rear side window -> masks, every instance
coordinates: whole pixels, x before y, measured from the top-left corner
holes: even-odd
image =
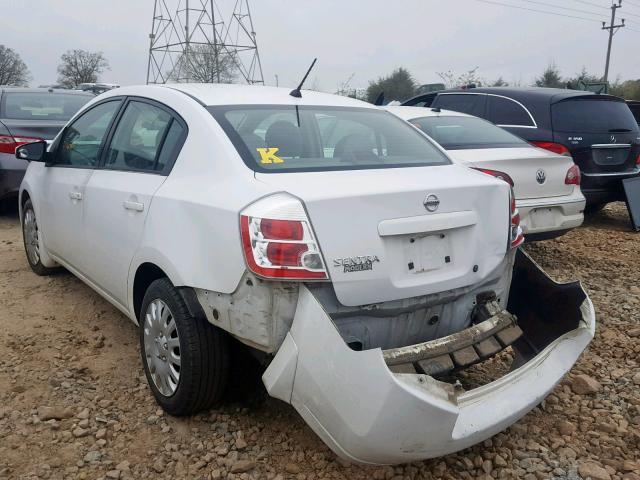
[[[401,120],[386,111],[367,108],[292,106],[269,106],[207,107],[223,128],[248,166],[255,171],[268,172],[315,171],[406,167],[450,164],[445,155],[425,137]]]
[[[448,116],[433,116],[410,120],[411,123],[423,131],[443,147],[448,150],[488,148],[523,147],[529,145],[524,140],[491,123],[476,117]]]
[[[67,121],[84,105],[94,96],[80,95],[73,95],[61,93],[37,92],[5,92],[2,96],[2,101],[0,111],[0,118],[20,120],[36,120]]]
[[[434,99],[433,106],[445,109],[465,113],[476,116],[484,116],[486,95],[470,94],[440,94]]]
[[[523,106],[511,99],[494,96],[488,96],[487,103],[487,113],[486,118],[497,125],[512,126],[520,126],[535,127],[533,120]]]
[[[583,97],[561,101],[551,106],[553,128],[557,131],[583,133],[618,133],[638,131],[638,124],[625,102],[613,100],[608,98],[594,98]]]
[[[154,171],[162,170],[165,165],[158,162],[158,156],[173,118],[167,111],[151,104],[134,101],[130,101],[120,119],[107,151],[104,164],[105,168],[109,168],[121,170]]]
[[[65,129],[60,141],[54,164],[81,167],[96,167],[100,152],[100,148],[113,118],[122,103],[118,100],[106,102],[96,106],[84,113]]]

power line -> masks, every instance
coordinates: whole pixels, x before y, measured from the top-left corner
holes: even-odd
[[[534,0],[519,0],[521,1],[539,5],[551,7],[557,9],[565,10],[573,12],[576,12],[584,14],[594,15],[600,17],[602,14],[596,12],[592,12],[580,9],[574,9],[576,8],[558,6],[553,4],[538,1]]]
[[[606,7],[589,1],[583,0],[573,0],[573,1],[588,5],[599,8],[607,10],[609,10],[609,7]]]
[[[640,3],[635,3],[635,1],[625,0],[626,2],[627,3],[636,7],[636,8],[640,8]]]
[[[592,18],[588,18],[572,15],[563,14],[561,13],[542,10],[508,4],[492,0],[476,0],[476,1],[484,3],[502,6],[523,10],[562,17],[577,19],[590,22],[603,23],[600,21]]]

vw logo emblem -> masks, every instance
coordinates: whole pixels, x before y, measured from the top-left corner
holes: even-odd
[[[540,184],[544,184],[546,180],[546,174],[544,170],[540,169],[538,169],[536,173],[536,181]]]
[[[438,209],[440,202],[439,198],[435,195],[433,194],[429,194],[425,199],[423,203],[426,210],[430,212],[434,212]]]
[[[616,139],[615,135],[611,135],[610,139],[611,143],[616,143]]]

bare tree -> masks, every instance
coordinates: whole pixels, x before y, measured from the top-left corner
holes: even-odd
[[[473,84],[480,86],[486,83],[485,81],[476,74],[480,67],[476,67],[471,69],[464,73],[460,74],[454,73],[450,70],[446,72],[435,72],[442,80],[448,88],[452,88],[466,86]]]
[[[68,51],[61,56],[61,63],[58,67],[58,82],[69,88],[77,87],[80,83],[93,83],[97,82],[99,76],[105,69],[109,69],[109,64],[102,52],[91,52],[79,49],[75,49]]]
[[[182,81],[187,80],[192,82],[205,83],[232,83],[236,78],[238,71],[238,61],[234,54],[227,51],[216,45],[191,45],[188,51],[183,53],[173,71],[169,76],[171,80],[178,81]]]
[[[30,78],[29,70],[17,52],[10,48],[0,45],[0,85],[24,86],[28,85]]]

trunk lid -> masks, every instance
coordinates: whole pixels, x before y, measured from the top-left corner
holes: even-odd
[[[52,140],[59,131],[63,128],[67,121],[24,120],[8,119],[0,119],[0,121],[9,131],[12,136],[17,137],[28,137],[39,138],[45,140]]]
[[[441,292],[475,284],[490,274],[502,262],[507,250],[510,215],[508,184],[488,176],[456,165],[428,167],[268,174],[256,173],[256,178],[280,191],[285,191],[300,198],[304,204],[318,240],[336,295],[342,304],[352,306],[369,304]],[[438,198],[439,204],[433,213],[426,209],[425,200],[432,195]],[[427,205],[433,209],[434,201]]]
[[[565,185],[564,180],[568,170],[574,164],[570,157],[553,154],[545,150],[532,147],[524,147],[522,148],[499,148],[452,150],[446,152],[457,162],[467,166],[501,171],[509,175],[514,180],[514,190],[517,200],[553,197],[569,195],[573,192],[574,185]],[[540,183],[539,178],[544,177],[544,181]]]
[[[554,136],[554,141],[568,147],[576,164],[586,173],[624,173],[636,169],[636,161],[640,152],[640,129],[630,109],[622,99],[605,95],[586,95],[577,97],[571,97],[552,104],[551,108]]]

